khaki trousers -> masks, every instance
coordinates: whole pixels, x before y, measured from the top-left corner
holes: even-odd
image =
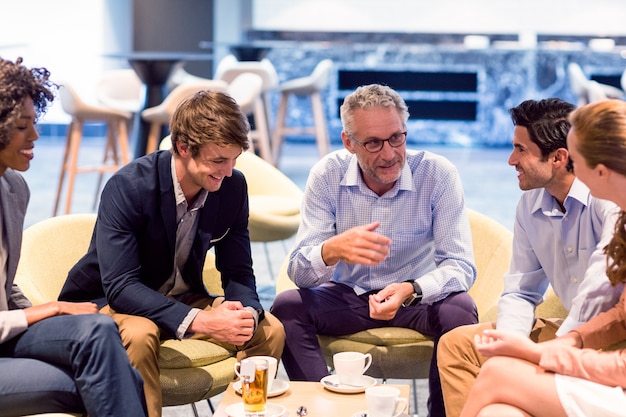
[[[480,334],[486,329],[495,329],[495,322],[490,323],[480,323],[473,325],[460,326],[444,334],[440,339],[437,352],[438,365],[446,413],[446,417],[455,417],[459,416],[482,365],[487,359],[477,351],[474,342],[474,335]],[[530,335],[531,339],[536,342],[541,342],[554,339],[562,319],[537,319]]]
[[[106,306],[101,309],[102,313],[110,315],[118,324],[120,335],[132,365],[138,370],[144,381],[144,389],[149,417],[162,417],[162,396],[160,382],[158,361],[160,344],[160,332],[156,324],[147,318],[118,313]],[[248,356],[266,355],[275,357],[280,360],[286,336],[281,322],[268,312],[265,312],[265,319],[260,322],[252,338],[242,346],[238,346],[213,340],[202,335],[197,335],[193,337],[216,343],[233,353],[239,360]],[[191,306],[208,310],[224,301],[221,297],[217,299],[204,297],[185,303]]]

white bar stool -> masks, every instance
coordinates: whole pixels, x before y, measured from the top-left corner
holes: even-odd
[[[173,89],[164,99],[159,105],[143,110],[141,116],[144,120],[150,123],[150,127],[146,149],[146,154],[154,152],[157,148],[161,135],[161,128],[168,125],[173,114],[177,106],[184,100],[200,91],[206,90],[222,92],[226,92],[227,88],[227,83],[217,80],[207,79],[203,81],[196,80],[182,83]]]
[[[256,74],[262,78],[262,84],[261,99],[257,105],[264,107],[254,112],[254,120],[255,128],[252,134],[256,136],[260,152],[265,148],[269,148],[271,144],[270,130],[271,132],[270,120],[272,120],[271,109],[269,101],[269,92],[275,90],[279,83],[278,75],[274,66],[267,58],[260,61],[238,61],[235,56],[231,54],[223,58],[219,63],[216,69],[214,78],[225,81],[229,84],[234,81],[237,76],[246,73],[251,73]],[[266,115],[264,120],[258,120],[256,112]],[[263,158],[269,162],[273,159],[262,155]]]
[[[321,91],[327,87],[330,81],[330,77],[333,64],[332,60],[328,59],[324,59],[316,65],[312,73],[308,76],[287,81],[280,85],[278,89],[281,93],[281,99],[278,111],[276,123],[272,139],[273,158],[277,166],[280,156],[282,144],[285,136],[291,134],[311,134],[315,135],[317,146],[321,158],[329,152],[330,144],[325,111],[321,95]],[[288,103],[290,95],[303,96],[309,96],[311,100],[312,110],[314,118],[314,126],[292,127],[286,125]]]
[[[270,138],[268,132],[266,108],[263,104],[262,89],[263,82],[262,77],[254,73],[242,73],[235,78],[228,86],[228,93],[239,105],[242,112],[247,115],[252,114],[255,122],[254,130],[251,126],[249,134],[249,138],[253,146],[248,149],[250,152],[254,152],[255,146],[257,147],[262,158],[272,165],[272,152],[270,146]]]
[[[64,214],[70,213],[73,190],[76,174],[90,172],[99,172],[100,174],[94,200],[94,209],[98,197],[104,173],[116,171],[130,161],[129,150],[128,128],[132,116],[130,112],[113,109],[108,107],[91,105],[84,102],[79,96],[71,85],[66,83],[60,85],[59,90],[60,99],[63,110],[72,117],[67,133],[63,160],[54,208],[53,216],[57,215],[66,172],[68,173],[68,181]],[[83,134],[84,125],[90,122],[106,122],[106,142],[102,164],[89,166],[78,166],[78,154]]]

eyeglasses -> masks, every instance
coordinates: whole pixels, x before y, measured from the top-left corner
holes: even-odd
[[[373,153],[379,152],[384,146],[384,142],[388,142],[391,147],[399,147],[403,145],[406,141],[407,131],[399,133],[396,133],[386,139],[380,139],[376,138],[369,140],[366,142],[361,142],[355,138],[352,134],[349,134],[350,138],[360,145],[364,147],[368,152]]]

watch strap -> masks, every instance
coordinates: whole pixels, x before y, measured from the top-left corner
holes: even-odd
[[[402,304],[403,307],[407,307],[415,303],[417,303],[421,302],[422,296],[422,292],[421,288],[417,282],[415,281],[406,281],[409,282],[413,287],[414,291]]]

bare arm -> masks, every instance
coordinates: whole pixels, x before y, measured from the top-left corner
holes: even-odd
[[[84,302],[78,303],[58,301],[55,301],[35,306],[26,308],[24,310],[28,325],[30,325],[50,317],[61,315],[98,314],[98,309],[96,303]]]

